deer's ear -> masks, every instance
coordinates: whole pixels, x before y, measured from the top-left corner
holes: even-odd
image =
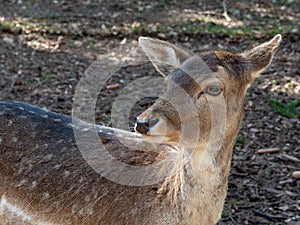
[[[179,68],[182,63],[187,60],[190,54],[186,51],[167,42],[155,39],[143,37],[139,37],[139,43],[142,48],[150,60],[157,70],[161,74],[164,76],[167,76],[177,68]]]
[[[278,47],[280,43],[282,38],[280,34],[277,34],[273,39],[258,46],[249,51],[245,52],[242,54],[245,58],[247,63],[247,70],[251,75],[253,80],[259,73],[260,73],[265,69],[268,67],[272,60],[272,58]]]

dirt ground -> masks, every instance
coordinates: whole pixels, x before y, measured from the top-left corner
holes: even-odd
[[[221,1],[177,1],[173,0],[145,1],[105,1],[87,0],[65,1],[1,0],[0,5],[0,100],[19,100],[47,108],[53,111],[70,115],[76,86],[90,64],[103,54],[114,48],[137,40],[138,36],[151,36],[172,42],[197,52],[213,49],[221,49],[237,52],[245,50],[269,39],[277,33],[282,33],[283,41],[271,65],[254,83],[247,94],[245,102],[245,118],[234,151],[228,194],[220,224],[277,224],[300,225],[300,179],[295,179],[291,174],[300,169],[300,124],[299,115],[290,118],[269,106],[271,98],[284,104],[300,99],[300,46],[299,37],[300,6],[296,0],[270,1],[227,1],[227,15],[223,16],[224,6]],[[113,101],[120,91],[133,80],[145,76],[158,76],[153,67],[146,65],[126,68],[122,69],[107,82],[109,86],[103,89],[98,98],[96,121],[100,124],[111,125],[112,120],[110,115]],[[133,108],[130,120],[131,127],[134,122],[134,117],[150,105],[156,99],[152,96],[146,96]],[[275,153],[257,154],[258,149],[279,148]],[[299,105],[295,109],[299,113]]]

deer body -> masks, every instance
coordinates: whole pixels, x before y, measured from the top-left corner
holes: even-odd
[[[1,196],[7,203],[0,206],[7,216],[9,210],[8,205],[15,205],[22,213],[23,219],[30,224],[152,224],[200,224],[202,220],[204,225],[208,221],[215,222],[220,215],[226,193],[226,177],[222,177],[223,171],[219,171],[221,177],[215,181],[215,177],[211,176],[215,171],[205,171],[199,179],[195,179],[186,186],[183,196],[179,195],[178,204],[174,205],[169,198],[166,190],[160,197],[157,193],[163,184],[141,187],[125,186],[113,183],[97,173],[85,162],[78,149],[74,138],[71,118],[43,110],[23,103],[13,102],[1,102],[0,106],[1,112],[0,129],[1,139],[0,151],[1,155]],[[115,139],[114,135],[118,130],[99,126],[99,137],[105,139],[109,148],[123,148]],[[155,162],[167,148],[163,146],[153,146],[145,143],[145,152],[150,151],[151,160]],[[131,141],[142,142],[136,136],[128,132],[127,137],[131,137]],[[137,155],[133,152],[127,152],[128,162]],[[210,211],[199,218],[197,211]],[[221,196],[221,199],[210,199],[209,196]],[[2,221],[10,221],[10,217],[4,219],[2,214]],[[202,184],[200,180],[207,180]],[[199,205],[199,198],[203,204]],[[215,201],[215,205],[208,204]],[[87,124],[83,127],[91,126]]]
[[[196,60],[183,50],[168,43],[153,39],[140,39],[141,45],[156,68],[170,80],[165,99],[160,99],[151,107],[138,117],[136,131],[142,134],[142,138],[132,133],[110,128],[93,125],[81,122],[74,128],[72,118],[54,113],[21,102],[0,102],[0,220],[1,224],[111,224],[115,225],[152,224],[204,225],[215,224],[220,218],[227,191],[227,185],[234,142],[239,129],[242,118],[243,101],[246,90],[254,77],[268,65],[282,37],[277,36],[269,42],[255,48],[251,52],[238,55],[220,52],[201,57],[214,74],[213,80],[206,74],[204,80],[200,72],[200,82],[196,76],[198,57]],[[79,150],[74,137],[73,129],[96,129],[100,140],[114,157],[130,165],[145,165],[154,164],[169,156],[177,162],[178,172],[158,183],[144,186],[134,186],[118,184],[97,173],[86,161]],[[196,116],[199,121],[201,134],[197,139],[194,146],[189,145],[194,141],[189,139],[191,134],[188,129],[186,133],[180,131],[186,124],[190,125],[194,119],[183,106],[187,100],[178,95],[178,86],[188,94],[196,106]],[[226,120],[222,129],[218,129],[221,122],[218,118],[209,114],[224,112]],[[184,112],[183,118],[178,118],[176,111],[167,100]],[[226,103],[225,111],[220,110],[218,105],[222,102],[220,96]],[[120,140],[126,141],[137,147],[129,148],[124,146]],[[262,59],[259,66],[251,57],[258,57]],[[209,137],[212,126],[216,126],[215,132]],[[190,158],[187,163],[180,163],[184,158]],[[179,119],[186,121],[178,124]],[[94,145],[92,151],[98,151]],[[182,134],[184,141],[180,141]]]

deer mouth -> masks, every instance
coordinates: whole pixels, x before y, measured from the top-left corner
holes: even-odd
[[[142,139],[148,142],[158,144],[166,144],[177,145],[178,143],[178,138],[180,135],[180,131],[172,127],[167,125],[166,121],[164,119],[156,118],[154,118],[156,117],[148,119],[148,118],[141,120],[143,119],[138,119],[135,125],[135,131],[138,133],[142,134]]]
[[[171,145],[176,147],[179,144],[178,135],[171,135],[161,134],[163,135],[157,134],[153,134],[149,133],[151,134],[142,134],[142,139],[145,141],[155,144],[166,144]]]

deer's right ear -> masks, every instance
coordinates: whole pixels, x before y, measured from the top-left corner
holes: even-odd
[[[247,68],[251,75],[251,80],[252,80],[260,73],[267,68],[270,63],[271,63],[273,55],[274,55],[280,43],[282,38],[280,34],[279,34],[269,41],[262,44],[256,47],[251,50],[244,53],[243,54],[247,62]]]
[[[186,51],[167,42],[161,41],[161,40],[144,37],[140,37],[139,39],[139,43],[142,48],[150,60],[157,70],[161,74],[164,76],[167,76],[177,68],[179,68],[181,64],[189,58],[190,54]]]

